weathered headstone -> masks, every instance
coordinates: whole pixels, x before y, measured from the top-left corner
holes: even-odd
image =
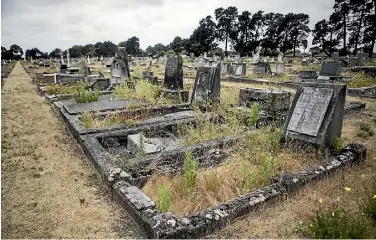
[[[260,50],[259,50],[253,55],[252,62],[256,63],[259,62],[260,58],[259,60],[260,56]]]
[[[278,63],[283,63],[283,54],[281,51],[278,56],[278,60],[277,58]]]
[[[299,76],[299,78],[303,80],[304,79],[317,79],[318,76],[317,75],[316,71],[300,71]]]
[[[67,67],[70,68],[71,67],[70,56],[69,50],[67,50]]]
[[[167,62],[165,68],[165,73],[164,84],[165,88],[170,89],[178,90],[179,89],[183,89],[183,69],[182,64],[183,66],[183,60],[181,56],[176,55],[167,58]]]
[[[291,106],[290,111],[283,128],[281,141],[283,142],[291,140],[300,142],[301,143],[309,143],[319,147],[330,147],[334,146],[335,140],[341,136],[341,133],[346,94],[346,85],[307,83],[302,83],[297,90],[296,94]]]
[[[229,71],[230,64],[226,63],[223,63],[221,69],[221,75],[227,75]]]
[[[340,76],[341,74],[341,63],[338,61],[326,61],[322,64],[320,74],[320,76]]]
[[[290,99],[291,93],[285,91],[277,90],[272,90],[260,88],[241,88],[239,94],[239,106],[243,106],[249,108],[255,103],[257,103],[260,105],[260,109],[264,111],[274,118],[278,115],[284,115],[285,117],[290,107]]]
[[[130,73],[128,63],[127,55],[125,51],[125,49],[119,49],[119,51],[116,58],[112,61],[111,66],[111,83],[112,85],[120,83],[121,80],[124,79],[129,79],[130,77]]]
[[[234,75],[237,76],[245,76],[246,74],[246,63],[239,63],[235,65],[235,70]]]
[[[209,105],[218,103],[220,100],[220,81],[221,63],[216,66],[204,67],[199,67],[197,73],[194,85],[192,96],[191,103],[195,103],[199,106],[203,107],[207,107]]]
[[[276,68],[276,75],[282,75],[285,71],[285,67],[284,63],[277,63]]]
[[[98,78],[100,79],[96,79],[96,81],[91,85],[92,89],[95,89],[101,91],[107,90],[111,85],[111,83],[110,79],[106,78]]]
[[[266,63],[260,62],[256,64],[253,70],[256,75],[266,76],[271,74],[271,69],[269,63]]]

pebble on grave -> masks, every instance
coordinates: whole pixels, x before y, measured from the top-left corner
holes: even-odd
[[[283,128],[281,138],[282,142],[290,141],[298,143],[311,145],[315,147],[324,148],[329,148],[333,147],[337,138],[341,137],[341,134],[346,94],[346,85],[341,85],[318,83],[302,83],[298,88],[290,109],[290,111]]]

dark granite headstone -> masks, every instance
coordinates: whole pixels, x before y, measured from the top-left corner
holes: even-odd
[[[320,74],[320,76],[340,76],[341,74],[341,62],[337,61],[326,61],[322,64]]]
[[[217,103],[220,99],[220,78],[221,66],[219,63],[217,66],[203,67],[199,67],[197,73],[195,81],[193,90],[191,103],[195,103],[199,106],[205,107],[208,105]]]
[[[167,60],[165,68],[164,87],[168,89],[175,89],[173,90],[183,89],[183,60],[181,56],[177,55],[173,56],[167,57]]]
[[[304,143],[308,143],[318,147],[331,147],[334,145],[336,138],[340,137],[341,133],[346,94],[346,85],[323,84],[311,83],[302,83],[297,90],[296,94],[291,106],[290,111],[283,128],[281,141],[293,140]]]
[[[300,79],[317,79],[318,76],[317,75],[316,71],[300,71],[299,76]]]

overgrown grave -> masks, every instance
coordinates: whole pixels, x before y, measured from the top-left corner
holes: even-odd
[[[148,237],[161,238],[189,238],[202,236],[224,226],[236,218],[255,210],[266,203],[283,198],[288,192],[296,189],[313,180],[318,179],[346,165],[363,160],[365,156],[365,149],[362,145],[353,144],[341,150],[339,155],[328,159],[318,158],[316,153],[306,152],[303,157],[312,159],[297,166],[294,159],[296,155],[288,149],[279,149],[279,129],[267,127],[256,129],[256,123],[251,121],[246,123],[240,121],[235,112],[221,111],[216,114],[208,113],[196,114],[194,119],[183,119],[178,122],[161,123],[146,127],[80,136],[84,152],[94,164],[107,184],[111,186],[113,196],[130,214],[145,232]]]

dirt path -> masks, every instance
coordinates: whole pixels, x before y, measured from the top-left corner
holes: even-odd
[[[2,163],[2,210],[2,238],[119,238],[138,237],[138,233],[130,219],[115,203],[110,200],[90,164],[81,153],[71,137],[67,134],[63,124],[44,101],[42,97],[38,96],[34,85],[30,84],[29,77],[22,67],[18,62],[9,78],[5,81],[2,91],[2,127],[1,131]]]

